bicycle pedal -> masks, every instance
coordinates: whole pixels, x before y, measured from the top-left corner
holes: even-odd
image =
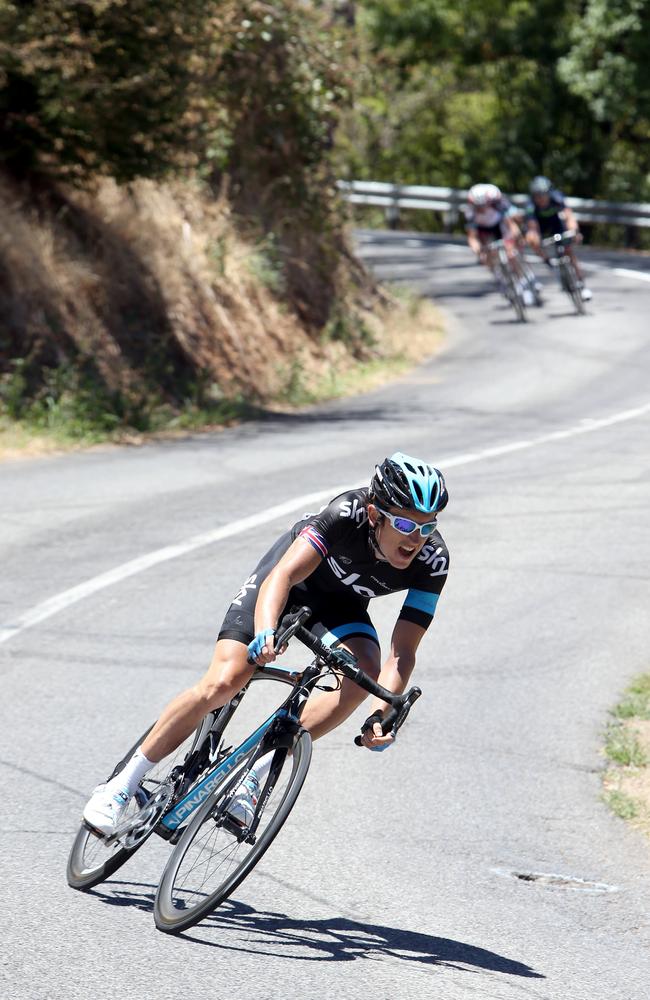
[[[102,832],[88,823],[86,819],[82,817],[82,827],[88,832],[94,836],[99,840],[106,841],[107,839],[106,835]]]

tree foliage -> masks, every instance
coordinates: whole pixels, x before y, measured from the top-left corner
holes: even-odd
[[[586,196],[647,197],[650,69],[650,0],[508,0],[412,0],[365,0],[360,6],[358,33],[367,68],[357,87],[354,114],[347,117],[342,134],[342,170],[411,183],[433,183],[466,186],[477,180],[492,180],[510,190],[525,188],[532,174],[545,172],[570,193]],[[355,148],[355,136],[361,136],[361,149]]]
[[[197,153],[198,133],[205,131],[205,122],[197,118],[209,49],[205,30],[215,6],[210,0],[193,0],[192,5],[172,0],[24,0],[20,3],[0,0],[0,140],[4,164],[19,176],[37,173],[80,181],[98,173],[111,174],[122,182],[138,176],[157,176],[169,168],[188,161],[188,153]]]

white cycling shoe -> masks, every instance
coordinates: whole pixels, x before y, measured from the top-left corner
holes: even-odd
[[[580,288],[581,297],[583,301],[589,301],[593,298],[592,291],[587,287],[583,285]]]
[[[253,819],[260,792],[260,782],[255,772],[251,770],[236,790],[228,811],[228,816],[243,827],[250,826]]]
[[[130,799],[123,790],[112,793],[107,791],[107,784],[100,784],[94,791],[83,812],[83,819],[92,827],[106,836],[112,836],[120,825],[125,811],[129,803]]]

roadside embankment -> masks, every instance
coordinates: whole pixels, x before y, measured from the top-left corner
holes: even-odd
[[[441,339],[441,321],[432,306],[409,299],[395,299],[379,289],[348,248],[342,231],[327,271],[288,255],[272,233],[262,236],[239,223],[226,196],[216,198],[196,181],[161,184],[143,180],[123,187],[102,179],[90,190],[52,188],[35,193],[0,176],[0,206],[4,220],[0,236],[0,458],[113,441],[137,443],[153,433],[175,434],[224,424],[285,406],[296,407],[369,388],[435,351]]]

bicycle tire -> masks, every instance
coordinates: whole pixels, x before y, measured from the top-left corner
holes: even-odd
[[[215,815],[220,803],[229,793],[232,781],[227,778],[206,800],[193,816],[165,866],[154,901],[154,919],[157,928],[166,933],[177,934],[193,926],[215,909],[238,887],[263,856],[281,829],[296,801],[307,774],[311,758],[311,738],[307,730],[301,730],[294,743],[287,783],[283,785],[279,779],[286,770],[288,751],[285,747],[279,778],[268,799],[262,817],[263,821],[273,803],[273,809],[263,830],[252,845],[237,839]],[[209,876],[207,866],[211,856],[220,854],[225,865],[231,858],[223,853],[237,843],[242,847],[250,847],[244,858],[207,894],[203,891]],[[202,836],[207,839],[205,851],[210,852],[208,859],[200,864],[194,860],[196,849],[200,858],[203,847],[195,842]],[[204,878],[197,890],[189,887],[187,881],[194,872],[196,881]],[[223,836],[223,846],[216,852],[216,841]],[[189,861],[189,871],[185,871],[184,864]],[[239,773],[238,781],[242,779],[244,771]],[[272,747],[269,753],[281,749]]]
[[[517,280],[513,274],[509,271],[508,282],[509,280],[510,294],[509,299],[515,311],[517,318],[520,322],[527,322],[527,316],[524,301]]]
[[[540,307],[543,305],[543,297],[533,270],[526,260],[522,256],[521,261],[522,273],[528,287],[533,297],[535,306]]]
[[[560,275],[561,283],[563,289],[568,295],[578,315],[585,315],[585,308],[578,282],[576,273],[572,262],[568,256],[561,257]]]
[[[70,887],[82,891],[87,890],[104,881],[122,866],[146,841],[154,830],[154,827],[134,846],[126,847],[117,842],[110,844],[93,832],[82,822],[73,842],[68,858],[66,873],[67,882]],[[146,782],[163,780],[162,775],[167,776],[170,772],[197,744],[206,725],[207,716],[197,728],[179,747],[160,762],[143,780]],[[115,766],[107,781],[119,773],[153,728],[153,723],[133,745]],[[134,801],[133,806],[134,813],[139,807]]]
[[[585,315],[585,306],[582,297],[582,293],[578,283],[578,281],[574,266],[572,262],[570,262],[568,270],[570,287],[569,292],[572,301],[578,315]]]

